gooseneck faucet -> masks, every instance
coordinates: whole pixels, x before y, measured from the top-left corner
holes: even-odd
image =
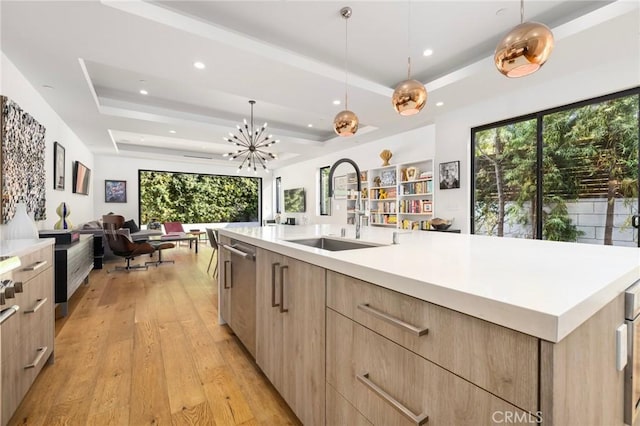
[[[335,162],[332,166],[329,172],[328,182],[329,186],[329,195],[333,197],[333,177],[336,167],[342,163],[347,163],[351,164],[354,168],[356,173],[357,189],[357,194],[355,210],[356,239],[360,239],[360,216],[364,214],[361,209],[361,196],[362,186],[361,179],[360,170],[357,164],[352,160],[348,158],[342,158]]]

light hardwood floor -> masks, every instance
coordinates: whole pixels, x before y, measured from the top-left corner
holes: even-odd
[[[176,264],[166,264],[143,271],[105,273],[116,264],[107,262],[104,269],[91,271],[89,286],[82,286],[71,299],[69,316],[56,320],[55,362],[45,367],[11,420],[10,424],[51,425],[59,424],[72,425],[278,425],[300,423],[228,328],[217,324],[217,291],[214,280],[206,271],[211,252],[209,247],[201,244],[198,256],[185,246],[163,252],[163,258],[176,260]],[[148,257],[140,257],[135,263],[144,262]]]

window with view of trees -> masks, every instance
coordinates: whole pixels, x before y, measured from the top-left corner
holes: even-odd
[[[329,194],[329,178],[330,166],[320,167],[319,182],[320,206],[320,215],[330,215],[331,211],[330,206],[331,198]]]
[[[140,223],[145,224],[155,219],[161,222],[174,221],[185,223],[251,222],[256,222],[260,221],[261,178],[231,176],[144,170],[139,170],[139,183]]]
[[[472,232],[478,234],[614,245],[637,246],[637,233],[631,226],[632,216],[638,212],[638,171],[640,120],[639,115],[640,89],[631,90],[471,130],[474,150],[473,173],[474,178]]]

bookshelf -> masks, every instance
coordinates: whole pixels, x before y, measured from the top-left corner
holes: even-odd
[[[398,190],[398,225],[400,229],[417,230],[428,230],[430,221],[433,217],[434,207],[434,182],[433,177],[434,167],[433,160],[422,161],[398,165],[398,175],[399,179]]]

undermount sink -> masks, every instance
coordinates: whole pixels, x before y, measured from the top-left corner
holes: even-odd
[[[299,244],[331,251],[337,251],[358,249],[384,246],[381,244],[350,240],[338,239],[323,237],[318,238],[312,238],[292,240],[285,240],[289,242]]]

